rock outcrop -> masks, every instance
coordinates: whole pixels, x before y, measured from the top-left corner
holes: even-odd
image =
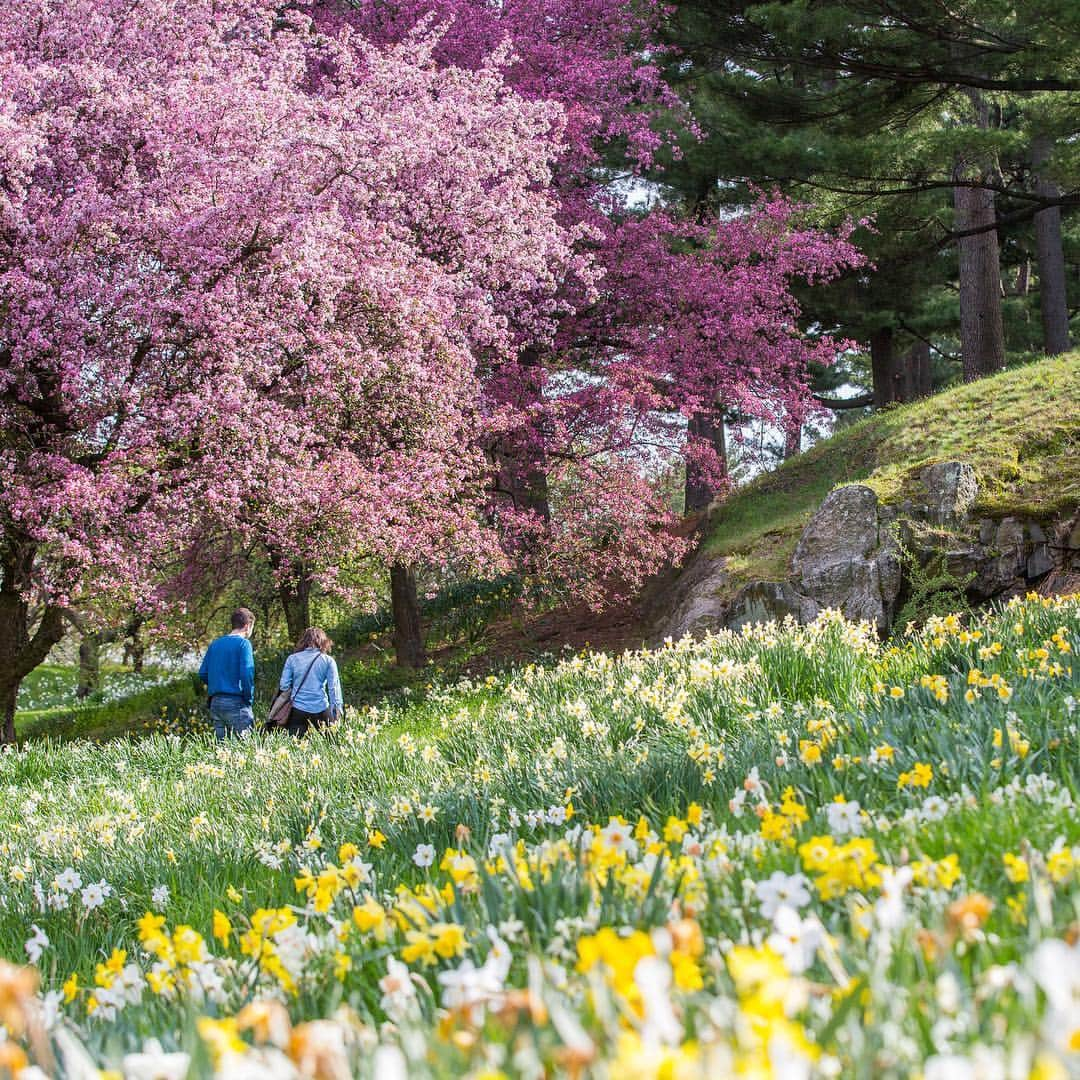
[[[846,485],[831,492],[807,524],[796,546],[787,580],[751,582],[734,593],[723,559],[698,553],[664,590],[657,636],[672,636],[791,617],[801,622],[811,621],[824,607],[839,609],[850,619],[870,621],[883,634],[889,630],[906,591],[904,555],[916,565],[942,567],[975,603],[1026,591],[1053,574],[1069,577],[1080,569],[1080,515],[1048,523],[1016,517],[971,519],[979,494],[977,475],[966,462],[946,461],[927,467],[919,475],[926,502],[906,501],[898,506],[882,505],[874,490],[863,484]]]
[[[946,461],[924,468],[919,475],[927,493],[926,518],[933,524],[945,526],[961,524],[965,521],[978,496],[978,483],[974,469],[969,464],[955,461]]]
[[[791,583],[795,590],[818,607],[839,609],[851,620],[867,620],[883,631],[890,625],[901,586],[901,566],[893,534],[880,519],[880,504],[875,491],[863,485],[850,485],[835,489],[824,501],[803,532],[793,557]]]
[[[658,637],[670,636],[677,639],[689,633],[701,633],[727,625],[730,603],[727,597],[729,578],[723,557],[704,558],[700,553],[689,559],[681,572],[659,583],[657,587],[649,590],[646,600],[650,622],[655,619],[660,631]]]

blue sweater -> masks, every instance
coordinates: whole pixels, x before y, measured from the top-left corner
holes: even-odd
[[[218,638],[211,643],[200,666],[199,677],[207,684],[209,696],[220,694],[239,696],[245,704],[252,705],[254,685],[254,658],[251,644],[246,638],[236,634],[229,634]]]
[[[318,714],[329,708],[338,711],[342,709],[342,694],[336,662],[331,656],[319,653],[314,648],[292,654],[286,659],[279,687],[283,690],[300,687],[294,696],[293,705],[296,709],[312,714]],[[310,674],[304,679],[310,665]]]

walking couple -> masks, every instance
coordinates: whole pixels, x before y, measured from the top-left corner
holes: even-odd
[[[231,632],[212,641],[199,669],[199,677],[207,687],[211,717],[217,739],[223,739],[230,735],[245,736],[254,726],[253,704],[255,664],[250,638],[255,617],[247,608],[240,608],[231,615]],[[304,735],[312,725],[322,725],[341,716],[344,707],[337,664],[330,654],[333,643],[322,629],[310,626],[302,634],[293,653],[286,658],[279,685],[280,692],[288,693],[291,705],[281,726],[292,735]]]

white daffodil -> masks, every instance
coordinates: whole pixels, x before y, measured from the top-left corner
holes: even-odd
[[[387,974],[380,979],[378,984],[382,994],[380,1005],[388,1016],[400,1018],[416,995],[409,968],[405,964],[393,957],[387,957]]]
[[[832,802],[827,806],[826,814],[830,830],[835,836],[858,835],[863,832],[863,820],[860,806],[857,801]]]
[[[798,910],[808,904],[811,898],[808,879],[802,873],[790,875],[778,870],[772,873],[769,878],[755,883],[755,894],[760,906],[762,915],[766,918],[772,919],[781,905]]]
[[[1080,1042],[1080,943],[1070,945],[1058,939],[1050,939],[1039,943],[1030,961],[1031,974],[1046,996],[1048,1008],[1044,1021],[1044,1031],[1050,1042],[1062,1050],[1075,1048]]]
[[[145,1044],[141,1053],[129,1053],[123,1058],[122,1067],[125,1080],[183,1080],[188,1074],[191,1061],[189,1054],[181,1052],[165,1052],[156,1040],[150,1040]]]
[[[630,859],[637,855],[637,844],[633,837],[632,828],[615,817],[611,817],[607,826],[601,830],[600,837],[607,846],[618,852],[626,854]]]
[[[412,856],[412,860],[415,865],[420,868],[425,868],[429,867],[434,863],[436,854],[434,846],[430,844],[418,844]]]
[[[885,867],[882,873],[881,894],[874,907],[875,917],[880,928],[887,931],[895,930],[900,926],[904,915],[903,892],[912,881],[913,873],[911,867],[905,866],[896,869]]]
[[[812,964],[818,949],[824,941],[824,930],[819,920],[814,917],[803,919],[793,907],[783,905],[777,909],[773,917],[774,932],[767,938],[767,944],[783,958],[789,971],[796,974],[804,972]]]
[[[408,1080],[408,1067],[406,1059],[403,1053],[398,1047],[391,1045],[381,1045],[375,1050],[372,1066],[372,1072],[373,1080]]]
[[[683,1027],[676,1015],[670,993],[672,979],[670,964],[656,956],[645,956],[638,961],[634,970],[634,981],[641,995],[644,1011],[644,1019],[641,1031],[643,1042],[647,1045],[678,1045],[683,1039]]]
[[[24,948],[31,963],[36,965],[40,959],[42,954],[50,945],[49,939],[42,929],[35,924],[31,924],[32,935],[25,943]]]
[[[925,1062],[923,1073],[924,1080],[978,1080],[973,1062],[966,1056],[955,1054],[939,1054],[931,1057]]]
[[[80,874],[72,868],[68,867],[63,870],[56,878],[53,884],[59,890],[66,893],[72,893],[78,890],[82,887],[82,879]]]

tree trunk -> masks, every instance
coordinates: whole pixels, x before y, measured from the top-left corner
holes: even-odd
[[[998,236],[993,226],[996,219],[995,197],[992,191],[969,187],[955,187],[954,194],[957,230],[962,231],[983,228],[987,231],[959,238],[960,328],[963,375],[965,381],[972,381],[1002,369],[1005,363]]]
[[[393,641],[398,666],[417,670],[425,665],[426,659],[415,572],[413,568],[400,563],[391,565],[391,599],[394,622]]]
[[[32,547],[9,548],[0,552],[0,719],[3,725],[2,741],[8,743],[15,741],[15,711],[19,686],[23,678],[44,661],[52,647],[64,634],[64,619],[61,607],[47,605],[32,635],[29,607],[20,588],[30,579],[34,555]]]
[[[875,409],[879,409],[886,405],[902,399],[899,395],[900,383],[896,359],[893,328],[887,325],[872,332],[870,338],[870,347],[874,404]]]
[[[286,619],[289,637],[294,642],[298,641],[304,631],[311,625],[310,616],[310,609],[312,582],[309,576],[301,570],[295,580],[279,586],[279,594]]]
[[[85,699],[98,690],[101,684],[100,656],[101,648],[101,638],[97,633],[89,632],[83,634],[79,646],[79,665],[76,695],[78,699]]]
[[[3,722],[1,743],[8,744],[16,741],[15,719],[16,706],[20,679],[16,681],[5,680],[0,683],[0,718]]]
[[[931,390],[930,346],[928,342],[916,340],[906,354],[903,363],[903,392],[901,400],[908,402],[917,400],[930,394]]]
[[[1038,212],[1034,219],[1039,286],[1040,307],[1045,352],[1050,356],[1067,351],[1070,347],[1069,321],[1060,206],[1055,206]],[[1036,170],[1048,159],[1051,147],[1050,140],[1041,135],[1035,139],[1033,146],[1033,160]],[[1051,198],[1060,197],[1060,188],[1051,181],[1038,175],[1034,189],[1038,195]]]
[[[137,628],[131,635],[130,644],[130,659],[133,673],[139,674],[143,673],[145,654],[145,646],[141,639]]]
[[[964,381],[972,381],[1004,368],[1005,358],[999,244],[996,226],[995,192],[985,189],[958,185],[953,190],[956,228],[958,232],[982,230],[973,235],[958,238],[961,355]],[[972,172],[978,177],[988,178],[997,171],[993,161],[968,162],[957,160],[954,176],[959,181]],[[990,112],[988,102],[977,90],[968,93],[972,104],[974,124],[981,130],[990,129]]]
[[[688,438],[705,440],[709,442],[726,470],[726,443],[724,421],[712,415],[700,412],[694,414],[688,421]],[[684,513],[689,514],[706,509],[719,493],[718,489],[696,470],[688,466],[684,492]]]

